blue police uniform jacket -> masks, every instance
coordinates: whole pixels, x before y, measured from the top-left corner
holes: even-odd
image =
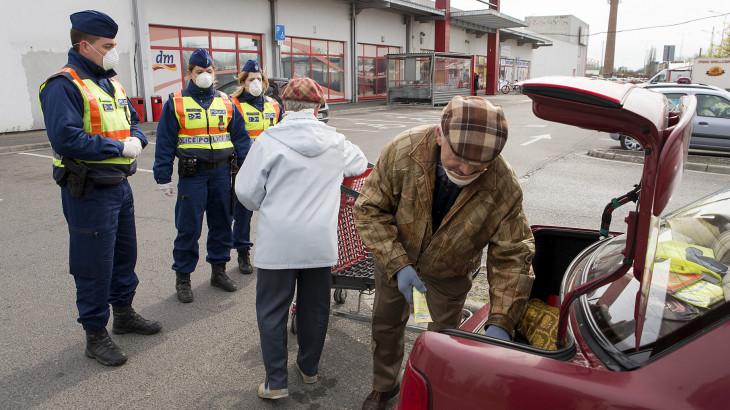
[[[124,142],[88,133],[84,130],[84,99],[77,86],[63,76],[58,76],[49,80],[39,95],[44,112],[44,120],[49,140],[53,149],[58,155],[74,159],[89,161],[100,161],[111,158],[122,156]],[[114,70],[105,70],[84,57],[72,48],[68,54],[68,63],[79,68],[112,97],[109,78],[116,76]],[[148,141],[146,136],[138,125],[139,117],[129,100],[127,103],[130,110],[130,136],[140,138],[143,147],[147,145]]]
[[[180,126],[176,116],[173,98],[168,98],[163,107],[156,134],[155,160],[153,168],[153,175],[158,184],[171,182],[174,159],[176,155]],[[245,122],[240,112],[234,104],[232,104],[233,115],[227,129],[238,156],[239,165],[243,162],[249,150],[251,143],[249,135],[245,128]],[[206,111],[214,99],[216,90],[212,87],[202,89],[189,80],[185,91]]]

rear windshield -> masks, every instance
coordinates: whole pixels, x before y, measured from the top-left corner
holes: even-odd
[[[708,328],[727,318],[730,305],[725,303],[730,297],[730,276],[726,276],[730,262],[730,187],[671,214],[656,223],[652,233],[647,258],[651,279],[649,290],[649,301],[639,345],[641,351],[635,352],[636,341],[634,313],[640,284],[631,270],[623,278],[600,288],[584,297],[581,302],[587,305],[595,335],[614,346],[617,351],[647,359]],[[580,281],[584,283],[613,271],[622,263],[626,236],[622,235],[608,241],[598,250],[584,270]]]

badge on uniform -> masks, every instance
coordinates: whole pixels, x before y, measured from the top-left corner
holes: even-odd
[[[128,100],[125,98],[122,98],[118,99],[118,105],[122,107],[126,107],[128,104]]]
[[[225,123],[223,120],[223,115],[219,115],[219,126],[218,124],[219,131],[224,131],[225,129]]]
[[[264,118],[267,119],[272,119],[276,117],[276,114],[274,113],[265,112],[264,114]]]
[[[191,120],[197,119],[201,119],[201,113],[197,112],[199,113],[188,113],[188,119]]]
[[[248,122],[259,122],[260,118],[259,116],[254,116],[256,117],[249,116],[248,118]]]
[[[114,111],[114,107],[112,103],[102,103],[102,104],[104,111]]]

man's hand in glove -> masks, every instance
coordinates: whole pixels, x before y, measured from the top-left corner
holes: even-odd
[[[413,303],[412,296],[412,287],[415,287],[419,292],[424,293],[426,292],[425,284],[420,280],[416,271],[410,264],[397,272],[396,275],[398,283],[398,288],[405,298],[408,303]]]
[[[175,193],[175,188],[173,184],[173,182],[167,182],[169,183],[159,184],[155,189],[155,190],[163,192],[166,196],[170,197],[174,195]]]
[[[133,159],[138,157],[142,150],[142,145],[140,140],[136,137],[128,137],[123,141],[124,146],[122,154],[125,157]]]

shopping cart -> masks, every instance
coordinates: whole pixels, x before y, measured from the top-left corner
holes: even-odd
[[[363,294],[372,294],[375,290],[373,257],[364,244],[355,227],[353,210],[354,204],[365,180],[372,170],[372,164],[369,164],[365,172],[357,176],[344,178],[341,185],[340,206],[338,217],[337,235],[338,239],[338,261],[332,268],[332,288],[335,289],[333,297],[336,304],[341,305],[345,303],[348,289],[358,291],[358,303],[356,312],[349,312],[333,308],[332,313],[357,320],[370,322],[371,318],[360,314],[362,298]],[[296,333],[296,302],[292,304],[290,328],[292,333]]]

